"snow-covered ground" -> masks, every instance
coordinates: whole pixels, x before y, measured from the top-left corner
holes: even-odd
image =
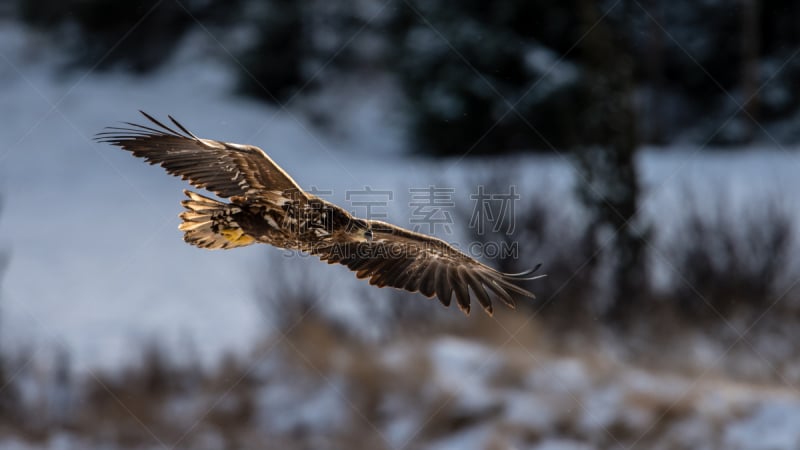
[[[68,389],[53,405],[62,407],[62,415],[42,414],[33,420],[56,431],[35,438],[0,434],[0,447],[17,449],[42,448],[259,448],[266,442],[281,448],[471,449],[580,449],[681,448],[794,449],[800,447],[800,393],[790,385],[735,382],[713,369],[698,373],[679,373],[629,365],[614,356],[614,350],[590,343],[580,351],[556,351],[550,344],[531,341],[538,336],[530,325],[511,339],[502,331],[487,339],[476,339],[448,333],[402,337],[378,346],[343,339],[320,340],[335,337],[335,331],[311,319],[295,337],[267,343],[250,362],[221,371],[222,384],[177,380],[174,387],[154,390],[134,376],[127,380],[105,381],[108,392],[119,396],[127,408],[94,395],[95,408],[88,407]],[[507,317],[498,321],[485,318],[470,321],[473,327],[498,330],[498,325],[514,330],[523,320]],[[54,407],[45,403],[41,410],[50,412]],[[187,376],[185,372],[165,376]]]
[[[10,22],[0,26],[0,191],[4,203],[0,216],[0,248],[10,251],[10,263],[2,283],[2,345],[5,352],[33,354],[33,366],[49,367],[55,346],[67,350],[78,374],[129,366],[146,344],[157,342],[177,364],[196,357],[211,367],[224,352],[247,356],[272,332],[254,298],[265,279],[268,283],[282,257],[278,250],[259,245],[228,252],[206,252],[184,244],[177,228],[183,189],[188,186],[122,151],[91,141],[94,134],[121,121],[141,122],[140,109],[162,118],[169,113],[202,137],[260,145],[304,187],[332,191],[330,199],[362,215],[365,211],[347,200],[346,192],[371,188],[395,193],[387,207],[388,221],[409,226],[408,187],[454,186],[456,203],[469,206],[474,181],[504,161],[414,159],[400,154],[399,132],[380,120],[381,107],[393,94],[367,91],[348,98],[369,98],[367,103],[344,106],[342,123],[356,123],[345,135],[318,132],[293,105],[281,110],[231,95],[234,73],[206,53],[201,37],[157,73],[144,77],[79,69],[58,73],[54,51],[38,46],[39,38]],[[669,423],[656,434],[665,437],[663,448],[799,448],[800,399],[795,388],[745,385],[714,378],[655,373],[607,360],[594,367],[590,356],[557,357],[519,348],[497,352],[482,342],[440,336],[423,351],[412,342],[400,342],[386,349],[375,364],[396,377],[414,365],[427,368],[415,398],[399,389],[379,395],[386,422],[375,426],[384,447],[445,448],[561,448],[627,447],[646,434],[651,424]],[[641,162],[646,190],[643,208],[669,232],[669,224],[685,210],[687,189],[701,202],[713,202],[720,191],[736,206],[775,196],[796,212],[800,195],[800,160],[794,148],[762,146],[734,152],[700,152],[695,148],[644,151]],[[322,382],[295,386],[263,384],[255,398],[259,427],[269,435],[311,429],[320,434],[340,426],[339,410],[352,410],[350,395],[359,395],[346,373],[331,368]],[[568,157],[556,155],[514,159],[508,182],[518,185],[522,194],[561,198],[571,190],[576,172]],[[363,287],[345,268],[324,265],[307,258],[298,265],[339,295],[329,308],[359,315],[350,299]],[[429,425],[417,407],[436,409],[440,398],[453,398],[442,408],[457,425],[425,436],[425,444],[415,442],[415,433]],[[50,449],[91,445],[71,435],[55,434],[47,441]],[[3,440],[2,448],[28,448],[23,437]]]

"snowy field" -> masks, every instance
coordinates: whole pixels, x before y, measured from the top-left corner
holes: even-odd
[[[259,245],[228,252],[206,252],[184,244],[177,228],[183,189],[189,186],[111,146],[92,142],[92,135],[121,121],[141,122],[138,109],[163,119],[169,113],[202,137],[259,145],[304,187],[333,191],[329,198],[357,213],[364,211],[347,203],[345,192],[369,188],[396,193],[386,210],[389,221],[408,227],[408,187],[454,186],[456,201],[468,204],[471,186],[494,165],[478,160],[424,160],[403,156],[402,136],[381,113],[392,95],[371,94],[343,106],[342,123],[352,124],[346,133],[321,133],[292,105],[282,111],[231,94],[234,75],[208,55],[213,43],[198,40],[155,74],[136,78],[123,74],[55,70],[59,56],[37,45],[37,37],[8,22],[0,26],[0,194],[0,248],[10,251],[10,263],[3,279],[0,332],[5,353],[33,355],[23,374],[32,374],[28,398],[44,403],[47,374],[59,349],[68,352],[76,376],[119,370],[137,361],[147,345],[157,343],[176,365],[198,362],[211,372],[226,353],[247,360],[275,335],[254,298],[262,282],[271,280],[283,258],[278,250]],[[499,343],[442,333],[424,344],[408,336],[381,348],[355,350],[331,343],[335,357],[310,358],[318,376],[298,375],[295,385],[276,384],[283,372],[302,365],[284,358],[261,360],[252,375],[254,435],[242,437],[238,445],[253,446],[261,439],[307,433],[318,441],[298,441],[313,448],[336,448],[324,437],[334,435],[344,443],[358,442],[357,437],[338,434],[340,429],[358,430],[376,448],[505,449],[640,448],[800,449],[800,394],[793,382],[759,385],[726,380],[724,372],[669,373],[628,366],[602,345],[571,355],[554,354],[545,346],[527,347],[503,332]],[[800,158],[793,147],[762,146],[733,152],[698,152],[697,148],[644,151],[641,162],[646,190],[643,207],[665,232],[685,205],[687,189],[709,204],[720,192],[734,205],[746,205],[775,195],[793,211],[800,211]],[[560,198],[570,192],[576,172],[568,157],[529,156],[514,162],[513,183],[525,194]],[[352,299],[362,287],[346,269],[306,260],[292,263],[338,296],[325,306],[334,315],[367,318]],[[30,445],[28,438],[2,430],[1,448],[154,448],[171,447],[178,437],[130,445],[64,430]],[[170,395],[160,411],[165,421],[188,430],[215,399]],[[370,376],[397,380],[375,394],[379,405],[368,405],[349,360],[368,355]],[[180,444],[196,448],[218,448],[231,442],[206,422]],[[372,408],[379,421],[365,420],[364,408]],[[328,102],[342,100],[332,87]],[[486,318],[466,321],[488,327]]]

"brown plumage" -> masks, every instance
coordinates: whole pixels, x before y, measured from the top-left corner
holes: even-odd
[[[302,190],[293,179],[258,147],[198,138],[170,116],[173,128],[142,112],[152,124],[148,126],[131,123],[126,127],[110,127],[95,138],[99,141],[116,145],[151,164],[159,164],[171,174],[181,177],[197,188],[207,189],[220,197],[230,199],[231,203],[225,203],[185,190],[188,199],[182,202],[186,210],[181,215],[185,241],[202,248],[215,249],[233,248],[259,242],[310,253],[329,263],[340,263],[353,270],[358,278],[368,278],[371,284],[380,287],[388,286],[437,297],[445,306],[450,306],[452,296],[461,310],[468,314],[472,299],[476,300],[489,315],[493,313],[492,296],[514,309],[516,296],[535,298],[533,294],[517,285],[520,281],[538,278],[530,275],[539,267],[517,274],[501,273],[462,253],[441,239],[418,233],[381,221],[359,219],[337,206]]]

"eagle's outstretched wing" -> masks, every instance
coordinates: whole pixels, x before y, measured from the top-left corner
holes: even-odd
[[[490,316],[493,312],[491,296],[498,298],[510,308],[515,308],[515,296],[535,298],[534,294],[514,284],[521,281],[532,280],[541,276],[531,276],[540,266],[525,272],[514,274],[502,273],[477,261],[440,239],[411,231],[388,223],[373,220],[368,222],[372,233],[371,241],[331,243],[312,250],[313,254],[330,263],[340,263],[353,270],[358,278],[369,278],[370,284],[380,287],[388,286],[420,293],[428,297],[436,296],[442,304],[448,307],[454,294],[458,307],[467,315],[470,311],[471,298],[475,298]]]
[[[207,189],[222,197],[244,196],[251,197],[273,193],[282,193],[288,190],[296,190],[299,194],[303,192],[292,178],[276,164],[258,147],[198,138],[170,116],[169,117],[177,130],[160,122],[144,112],[140,111],[154,126],[148,126],[126,122],[129,127],[110,127],[96,136],[96,140],[118,146],[130,152],[135,156],[144,158],[149,164],[159,164],[171,174],[182,177],[196,187]]]

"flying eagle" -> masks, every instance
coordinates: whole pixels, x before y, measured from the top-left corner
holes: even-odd
[[[355,271],[358,278],[369,278],[370,284],[380,287],[389,286],[437,298],[447,307],[454,295],[458,306],[465,314],[469,314],[471,298],[475,298],[489,315],[493,314],[492,296],[514,309],[516,296],[535,298],[532,293],[518,286],[517,282],[539,278],[531,275],[539,267],[520,273],[502,273],[469,257],[442,240],[380,221],[356,218],[340,207],[306,192],[259,147],[199,138],[170,116],[173,128],[140,111],[152,124],[146,125],[124,122],[129,127],[109,127],[95,137],[97,141],[112,144],[143,158],[150,164],[160,164],[170,174],[181,177],[196,188],[205,189],[231,201],[227,204],[185,189],[187,200],[181,201],[186,211],[180,214],[185,242],[205,249],[226,249],[250,245],[257,242],[313,254],[330,264],[340,263]]]

